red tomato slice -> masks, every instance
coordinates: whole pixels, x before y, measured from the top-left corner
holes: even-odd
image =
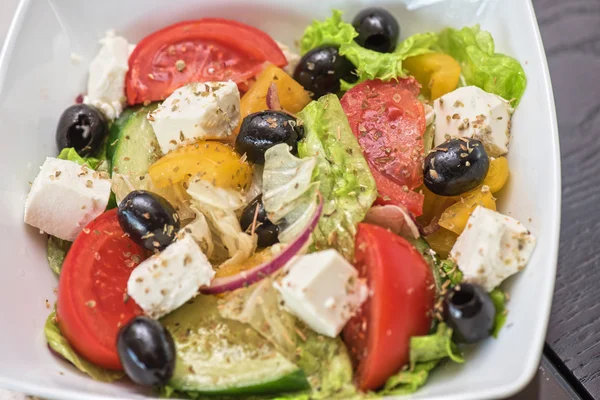
[[[420,85],[413,77],[396,81],[384,82],[377,80],[363,82],[347,92],[340,101],[348,117],[349,123],[363,150],[375,178],[380,196],[387,202],[394,204],[402,204],[417,216],[422,213],[422,196],[407,193],[422,184],[423,137],[426,127],[424,107],[417,97],[420,92]]]
[[[129,105],[152,101],[162,100],[169,96],[174,90],[191,82],[216,81],[232,80],[240,85],[259,73],[267,61],[280,67],[287,65],[287,60],[277,45],[269,35],[253,27],[234,21],[212,18],[180,22],[153,33],[139,42],[129,59],[129,69],[126,79],[126,94]]]
[[[408,209],[414,216],[418,216],[422,215],[423,211],[424,195],[414,191],[409,190],[405,190],[375,168],[371,168],[371,171],[374,178],[379,195],[375,202],[376,205],[385,205],[389,204],[394,205],[402,205]]]
[[[107,369],[122,369],[116,347],[117,335],[120,327],[136,316],[142,314],[140,307],[131,299],[126,298],[127,282],[132,271],[146,256],[145,250],[133,242],[120,227],[117,220],[116,208],[104,213],[91,222],[76,239],[67,255],[61,272],[58,292],[57,315],[61,332],[76,351],[91,362]]]
[[[369,224],[361,223],[358,227],[356,239],[356,267],[361,277],[366,277],[370,290],[372,294],[362,306],[360,312],[349,321],[343,332],[343,338],[348,347],[356,369],[355,379],[360,390],[373,390],[381,387],[390,376],[400,370],[409,360],[409,343],[412,336],[424,335],[429,332],[431,321],[431,313],[435,299],[434,282],[432,272],[421,255],[409,242],[381,227]]]

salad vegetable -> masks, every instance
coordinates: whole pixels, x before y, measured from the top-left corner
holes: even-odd
[[[305,138],[297,145],[300,158],[317,157],[317,172],[314,179],[319,181],[319,189],[324,198],[323,214],[313,237],[315,250],[332,247],[336,249],[346,258],[351,259],[354,251],[354,239],[356,232],[356,224],[362,220],[375,198],[375,185],[366,161],[361,154],[361,148],[352,134],[345,114],[337,97],[333,95],[327,95],[309,104],[299,115],[305,127]]]
[[[535,248],[535,237],[521,222],[495,211],[502,206],[497,196],[510,178],[509,153],[513,113],[527,86],[522,64],[509,56],[496,53],[491,35],[477,26],[405,35],[402,22],[385,9],[370,7],[359,11],[349,24],[336,9],[325,21],[314,21],[299,39],[299,53],[254,27],[218,17],[184,21],[154,32],[133,46],[123,37],[108,33],[90,66],[88,88],[82,104],[68,106],[59,118],[55,137],[59,155],[46,158],[25,202],[24,222],[48,235],[47,254],[49,265],[59,278],[56,308],[43,327],[49,349],[92,378],[106,383],[127,376],[136,385],[154,388],[162,397],[276,399],[361,399],[413,393],[424,385],[439,364],[470,362],[463,354],[464,346],[499,336],[506,321],[508,296],[501,282],[525,268]]]

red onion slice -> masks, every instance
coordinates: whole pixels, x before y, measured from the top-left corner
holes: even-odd
[[[409,211],[403,207],[395,205],[384,205],[382,206],[374,206],[369,209],[365,218],[365,222],[371,223],[388,229],[394,233],[406,237],[419,238],[420,236],[419,230]]]
[[[283,267],[309,243],[311,235],[317,225],[322,212],[323,202],[322,196],[318,194],[319,204],[310,222],[304,231],[279,254],[269,261],[252,268],[231,276],[216,278],[212,281],[210,286],[200,288],[200,292],[206,294],[216,294],[228,291],[232,291],[252,284],[261,280],[277,271]]]
[[[267,106],[270,110],[274,110],[279,111],[283,110],[280,101],[278,94],[278,90],[276,85],[273,81],[273,83],[271,83],[268,89],[266,97],[266,102]]]

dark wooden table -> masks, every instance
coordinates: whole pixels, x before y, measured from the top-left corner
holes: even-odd
[[[600,157],[600,50],[600,0],[533,0],[548,58],[558,115],[562,161],[563,196],[562,201],[562,222],[558,272],[551,316],[547,336],[546,355],[582,398],[600,399]]]

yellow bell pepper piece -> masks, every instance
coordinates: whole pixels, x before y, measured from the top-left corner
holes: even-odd
[[[456,233],[443,228],[439,228],[436,232],[425,237],[425,239],[429,245],[442,259],[446,259],[450,251],[454,245],[458,237]]]
[[[495,199],[490,191],[479,190],[475,192],[470,192],[455,204],[447,208],[442,214],[439,221],[440,226],[460,235],[465,228],[468,220],[471,214],[477,206],[482,206],[496,211],[496,203]]]
[[[507,181],[510,173],[507,159],[504,157],[499,157],[491,160],[489,169],[487,174],[482,184],[483,186],[487,185],[492,193],[495,193],[499,191],[503,188]]]
[[[309,95],[300,84],[289,75],[281,69],[273,65],[269,65],[265,69],[258,77],[256,81],[241,99],[240,108],[241,117],[240,122],[235,132],[239,132],[239,128],[243,119],[249,114],[269,109],[266,102],[267,92],[272,82],[276,84],[281,107],[286,111],[292,113],[296,113],[302,110],[311,100]]]
[[[461,68],[458,62],[450,56],[442,53],[429,53],[421,55],[407,58],[403,63],[403,67],[408,70],[410,75],[414,76],[421,85],[423,94],[434,100],[456,89],[460,78]]]
[[[197,176],[201,179],[212,182],[215,186],[240,190],[248,189],[252,179],[252,167],[244,160],[230,147],[222,143],[213,141],[200,141],[196,143],[182,147],[169,153],[150,166],[149,174],[154,184],[158,187],[165,187],[181,181],[187,181],[192,177]]]

